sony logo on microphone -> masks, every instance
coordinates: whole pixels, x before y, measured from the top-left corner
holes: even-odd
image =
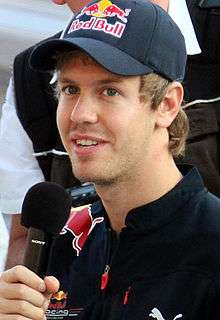
[[[45,244],[45,241],[43,241],[32,239],[31,242],[36,244],[43,245]]]

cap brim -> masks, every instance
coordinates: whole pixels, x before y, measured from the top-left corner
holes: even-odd
[[[33,69],[41,71],[50,71],[56,69],[56,62],[55,57],[56,53],[61,52],[67,50],[72,50],[79,49],[84,51],[89,55],[101,65],[108,70],[113,73],[121,75],[138,75],[147,74],[153,72],[153,69],[141,63],[133,58],[129,55],[122,51],[108,44],[98,40],[90,38],[79,38],[49,40],[41,44],[34,49],[30,57],[30,64]]]

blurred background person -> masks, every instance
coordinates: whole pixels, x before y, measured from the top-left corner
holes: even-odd
[[[204,180],[205,185],[211,192],[220,197],[220,104],[220,46],[219,42],[220,36],[220,0],[204,0],[200,1],[194,0],[186,0],[187,4],[195,30],[198,41],[201,48],[201,53],[192,56],[188,56],[185,79],[184,81],[185,97],[187,104],[185,110],[188,116],[190,123],[190,132],[187,141],[186,153],[183,161],[189,163],[196,165],[200,172]]]

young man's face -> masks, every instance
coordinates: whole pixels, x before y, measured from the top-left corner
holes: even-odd
[[[154,141],[153,137],[154,133],[156,112],[151,110],[150,105],[140,101],[139,91],[140,85],[140,77],[133,76],[127,77],[122,77],[115,75],[98,65],[91,62],[86,63],[79,58],[69,60],[61,69],[58,80],[58,85],[61,91],[57,114],[58,127],[62,138],[63,143],[70,157],[72,164],[74,173],[76,177],[83,181],[91,181],[97,184],[107,184],[117,181],[128,181],[133,177],[142,174],[142,170],[149,162],[148,158]]]

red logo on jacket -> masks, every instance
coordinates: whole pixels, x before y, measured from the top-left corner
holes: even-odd
[[[73,242],[73,247],[76,251],[78,256],[84,245],[86,240],[96,224],[103,222],[104,218],[102,217],[93,218],[91,212],[91,206],[87,206],[83,208],[74,208],[71,212],[70,216],[66,224],[61,232],[61,234],[65,234],[68,230],[74,237],[72,244]]]

